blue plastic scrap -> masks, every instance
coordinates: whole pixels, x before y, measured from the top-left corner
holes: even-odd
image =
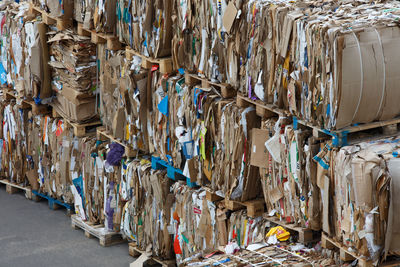
[[[166,96],[162,99],[158,105],[158,108],[161,113],[166,116],[168,116],[168,95]]]

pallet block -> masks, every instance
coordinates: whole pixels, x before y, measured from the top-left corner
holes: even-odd
[[[99,243],[100,245],[105,247],[114,245],[126,242],[122,237],[123,236],[119,233],[111,231],[111,232],[107,231],[105,227],[101,224],[95,225],[91,223],[85,222],[77,215],[72,215],[71,218],[71,227],[76,230],[77,229],[81,229],[85,232],[84,233],[87,238],[97,238],[99,239]]]
[[[223,200],[224,198],[212,192],[208,189],[206,189],[206,199],[209,201],[213,202],[217,202]]]
[[[73,23],[73,19],[72,18],[60,17],[54,17],[49,14],[45,11],[43,10],[39,7],[37,7],[32,4],[31,3],[30,9],[30,13],[36,15],[41,15],[43,23],[47,25],[55,25],[57,28],[57,30],[61,31],[72,27]]]
[[[158,257],[151,257],[153,256],[149,257],[151,261],[153,261],[159,264],[163,267],[171,267],[176,266],[176,261],[175,259],[167,260],[163,260]],[[141,256],[142,254],[146,254],[146,252],[142,250],[141,250],[137,247],[135,242],[131,242],[130,244],[129,242],[129,255],[135,258],[137,258]]]
[[[107,49],[112,50],[120,50],[122,46],[122,45],[120,42],[118,37],[114,35],[110,34],[103,33],[99,33],[94,30],[91,30],[90,33],[91,35],[91,39],[92,43],[97,44],[105,44],[107,45]]]
[[[212,82],[205,78],[200,77],[195,74],[186,73],[185,76],[185,83],[192,86],[201,84],[200,85],[201,87],[207,89],[213,87],[218,90],[223,98],[231,98],[236,96],[236,90],[234,90],[230,84],[222,83],[218,83]]]
[[[264,208],[265,202],[263,199],[257,199],[243,202],[226,199],[225,200],[225,207],[229,210],[234,211],[242,209],[246,209],[247,211],[247,215],[254,218],[257,217],[262,216],[264,212]]]
[[[288,112],[278,108],[274,107],[273,105],[264,103],[260,100],[251,99],[241,94],[238,94],[236,100],[237,105],[244,108],[250,106],[254,106],[256,110],[256,113],[259,117],[264,118],[269,118],[279,116],[289,116]]]
[[[6,192],[9,194],[14,194],[19,192],[22,191],[25,193],[25,197],[30,200],[32,199],[32,190],[30,186],[22,186],[15,183],[13,183],[5,179],[1,179],[0,182],[0,184],[4,184],[6,187]]]
[[[82,23],[78,23],[77,27],[77,31],[78,35],[87,37],[91,37],[91,30],[85,29]]]

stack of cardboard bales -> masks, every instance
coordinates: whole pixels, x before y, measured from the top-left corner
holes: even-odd
[[[50,79],[49,68],[47,64],[49,59],[46,34],[47,30],[47,26],[41,22],[40,16],[37,18],[29,13],[29,3],[24,3],[18,4],[5,2],[2,8],[1,14],[3,23],[1,33],[2,38],[1,49],[1,83],[3,87],[8,86],[19,99],[26,99],[30,100],[34,99],[39,102],[41,99],[45,99],[51,96]]]
[[[173,250],[173,243],[170,223],[172,216],[171,206],[175,202],[174,195],[169,191],[172,184],[172,180],[166,178],[166,171],[159,171],[151,170],[151,165],[149,161],[145,160],[140,161],[136,160],[129,163],[126,169],[126,174],[121,183],[121,197],[128,201],[124,206],[121,224],[121,231],[130,239],[136,242],[137,247],[146,251],[152,251],[153,256],[157,256],[163,259],[170,259],[174,257]]]
[[[140,1],[136,0],[132,1],[122,0],[117,0],[117,18],[116,29],[120,41],[128,45],[136,51],[145,56],[156,58],[171,56],[172,22],[172,10],[173,0]]]
[[[52,88],[57,94],[56,100],[54,101],[53,106],[59,114],[73,122],[84,122],[93,119],[96,115],[96,98],[95,93],[96,89],[97,77],[96,46],[90,42],[90,38],[81,36],[69,30],[57,32],[49,32],[50,53],[51,59],[49,63],[52,70]]]
[[[108,230],[120,231],[142,250],[151,250],[153,255],[165,259],[176,258],[179,264],[188,264],[200,254],[214,251],[220,246],[235,243],[243,249],[255,242],[267,242],[266,233],[271,226],[267,217],[250,218],[244,211],[228,212],[224,201],[212,202],[206,199],[205,187],[229,201],[243,202],[264,197],[268,215],[295,226],[324,232],[355,252],[377,263],[389,253],[398,253],[396,219],[398,139],[391,138],[339,148],[334,146],[329,138],[314,133],[361,123],[391,119],[400,114],[397,102],[398,57],[395,52],[399,47],[399,3],[392,1],[369,3],[362,1],[202,1],[194,0],[124,1],[87,1],[75,1],[74,17],[77,21],[98,32],[111,34],[143,56],[132,56],[131,51],[110,51],[105,44],[93,45],[90,38],[80,36],[70,30],[48,32],[40,17],[30,15],[26,4],[0,3],[1,33],[1,53],[0,82],[14,91],[18,100],[0,104],[1,121],[1,173],[17,183],[29,182],[34,189],[69,203],[74,202],[77,213],[84,221],[105,224]],[[91,136],[76,138],[68,122],[85,122],[97,116],[97,106],[105,128],[118,143],[98,140]],[[151,165],[150,161],[128,158],[123,153],[127,145],[138,152],[156,155],[201,187],[193,188],[182,182],[173,183],[168,172]],[[20,108],[19,98],[34,99],[36,103],[46,102],[54,90],[57,94],[53,106],[65,119],[37,116]],[[247,105],[223,97],[217,86],[207,84],[195,85],[183,75],[194,73],[214,83],[226,83],[245,98]],[[48,1],[33,1],[58,19],[73,13],[68,1]],[[146,57],[158,58],[171,55],[178,73],[161,73]],[[254,104],[269,108],[270,112],[261,118]],[[96,99],[96,88],[99,95],[99,107]]]
[[[132,147],[136,151],[148,152],[148,132],[147,123],[149,98],[148,93],[149,83],[149,71],[141,68],[141,58],[136,56],[129,60],[123,51],[115,52],[106,49],[104,45],[98,45],[98,52],[100,63],[100,90],[101,100],[100,113],[107,131],[112,133],[113,137]]]

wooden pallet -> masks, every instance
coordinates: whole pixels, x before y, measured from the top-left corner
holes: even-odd
[[[225,200],[225,207],[229,210],[234,211],[243,209],[247,209],[247,216],[252,217],[257,217],[262,216],[264,212],[265,200],[263,199],[258,199],[242,202],[226,199]]]
[[[211,191],[210,189],[202,187],[205,189],[206,193],[206,198],[207,200],[212,202],[216,202],[224,200],[224,197],[222,197]]]
[[[122,45],[118,37],[112,34],[101,33],[94,31],[96,30],[91,30],[91,39],[92,43],[97,44],[102,44],[106,43],[107,47],[107,49],[112,50],[120,50],[122,47]]]
[[[346,247],[337,242],[330,238],[324,233],[322,233],[321,242],[321,246],[324,248],[328,249],[332,249],[337,248],[339,251],[340,259],[345,262],[348,261],[353,261],[357,259],[358,261],[358,266],[362,267],[373,266],[371,261],[369,261],[366,259],[359,256],[354,252],[351,251]]]
[[[304,244],[321,241],[320,240],[320,232],[318,231],[314,231],[310,229],[305,228],[284,222],[275,217],[271,217],[266,214],[264,214],[263,218],[274,224],[279,225],[283,227],[287,230],[291,232],[294,232],[298,234],[298,242]]]
[[[174,71],[173,66],[172,59],[171,57],[159,58],[155,58],[147,57],[127,46],[125,52],[126,50],[126,57],[130,60],[134,57],[132,56],[137,56],[141,57],[142,61],[142,67],[145,69],[152,69],[153,65],[158,65],[159,67],[159,71],[164,74],[165,73],[170,73]]]
[[[7,101],[12,100],[16,100],[17,105],[18,105],[23,109],[31,109],[33,115],[39,115],[48,114],[52,111],[48,105],[38,105],[32,100],[27,100],[21,99],[15,96],[14,92],[10,90],[6,90],[8,91],[5,91],[5,100]]]
[[[63,208],[65,208],[68,216],[70,216],[73,214],[74,210],[74,209],[73,205],[68,204],[61,201],[57,199],[51,197],[46,194],[39,193],[38,191],[34,190],[32,190],[32,200],[36,202],[38,202],[44,199],[48,201],[49,208],[52,210],[57,210]]]
[[[213,87],[219,91],[220,91],[222,97],[225,98],[230,98],[235,97],[237,92],[236,91],[230,84],[224,83],[216,83],[212,82],[205,78],[199,77],[198,75],[194,74],[186,73],[185,76],[185,83],[191,86],[197,85],[200,84],[202,88],[206,88],[205,89]]]
[[[277,108],[270,104],[263,103],[261,100],[256,100],[250,99],[250,98],[238,93],[236,98],[238,107],[242,107],[255,106],[256,110],[256,114],[262,118],[268,118],[276,116],[282,116],[280,117],[290,116],[289,112],[282,109]]]
[[[92,122],[82,123],[76,123],[72,122],[66,118],[64,118],[61,114],[57,112],[57,111],[53,106],[52,113],[52,117],[55,118],[62,118],[65,124],[73,128],[74,134],[77,137],[84,137],[94,135],[96,134],[95,128],[96,130],[98,126],[101,126],[101,121],[99,120],[98,119]]]
[[[375,122],[363,124],[356,125],[347,127],[337,130],[328,130],[314,125],[306,121],[298,119],[295,117],[293,117],[293,124],[295,129],[302,127],[306,127],[311,129],[314,137],[319,138],[332,139],[332,145],[335,147],[340,147],[365,140],[379,139],[387,137],[392,136],[399,132],[400,118],[396,118],[384,121]]]
[[[97,130],[97,139],[101,141],[109,140],[112,142],[118,143],[118,144],[122,145],[125,149],[125,156],[128,157],[135,157],[138,155],[138,151],[134,149],[129,145],[125,144],[119,140],[113,137],[113,136],[109,131],[108,132],[104,126],[102,127],[98,127]]]
[[[5,179],[1,179],[0,182],[0,184],[4,184],[6,187],[6,192],[10,194],[14,194],[21,191],[25,192],[25,197],[30,200],[32,199],[32,190],[30,186],[24,186],[13,183]]]
[[[135,242],[131,242],[130,244],[129,242],[129,255],[136,258],[140,257],[140,255],[145,254],[146,254],[146,252],[142,250],[141,250],[137,247]],[[154,261],[164,267],[171,267],[176,266],[176,261],[175,259],[167,260],[163,260],[157,257],[150,256],[150,260]]]
[[[73,19],[71,18],[67,18],[63,17],[63,18],[54,17],[49,14],[45,11],[38,7],[31,4],[30,7],[30,13],[36,15],[41,15],[43,23],[47,25],[54,25],[58,28],[56,29],[60,31],[70,28],[73,24]]]
[[[85,222],[77,215],[72,215],[71,218],[71,227],[76,230],[77,229],[81,229],[85,232],[85,236],[88,238],[92,238],[94,237],[99,239],[99,241],[100,245],[105,247],[114,245],[119,244],[125,242],[125,241],[120,233],[107,231],[104,225],[100,224],[96,225],[89,222]]]

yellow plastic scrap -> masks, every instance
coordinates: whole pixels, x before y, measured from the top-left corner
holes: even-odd
[[[277,235],[276,236],[279,241],[285,241],[289,239],[290,235],[291,234],[287,231],[281,226],[277,226],[270,229],[268,233],[267,232],[266,237],[269,237],[273,235]]]

